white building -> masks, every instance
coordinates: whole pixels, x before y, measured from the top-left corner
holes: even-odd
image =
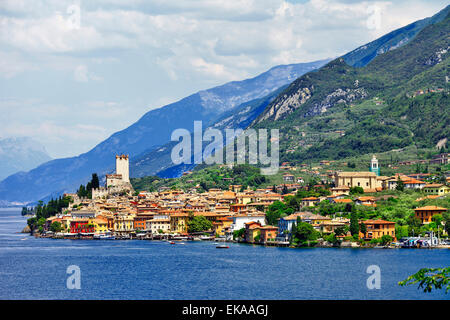
[[[233,222],[230,226],[230,231],[241,230],[239,229],[245,228],[245,224],[251,222],[257,222],[261,223],[261,227],[265,225],[265,214],[250,215],[240,214],[242,215],[237,214],[239,215],[232,216],[233,220]]]

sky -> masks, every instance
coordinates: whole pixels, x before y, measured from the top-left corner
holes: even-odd
[[[86,152],[112,134],[132,124],[148,111],[176,101],[193,93],[235,80],[241,80],[255,76],[276,65],[315,61],[342,55],[393,30],[436,13],[447,5],[448,1],[410,0],[374,1],[328,0],[126,0],[0,0],[0,138],[25,136],[32,137],[45,146],[50,155],[55,158],[72,156]]]

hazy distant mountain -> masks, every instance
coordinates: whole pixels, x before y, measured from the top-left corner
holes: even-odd
[[[28,171],[47,161],[51,160],[51,158],[46,151],[44,146],[32,139],[27,137],[18,137],[12,138],[0,139],[0,160],[1,164],[0,169],[0,179],[3,179],[10,175],[20,171]]]
[[[193,122],[200,120],[207,126],[229,111],[245,102],[263,97],[277,89],[291,82],[303,74],[323,66],[328,60],[314,62],[277,66],[256,77],[242,81],[235,81],[210,89],[198,92],[179,101],[148,112],[139,120],[128,128],[114,134],[88,152],[75,157],[53,160],[43,164],[27,173],[22,172],[8,177],[0,183],[0,200],[15,201],[33,201],[68,191],[74,191],[81,183],[85,184],[90,179],[91,173],[96,172],[101,176],[114,170],[115,154],[120,153],[127,153],[133,159],[144,152],[148,152],[170,141],[171,132],[178,128],[193,130]]]

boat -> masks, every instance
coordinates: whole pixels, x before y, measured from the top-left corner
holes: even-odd
[[[100,235],[100,239],[103,240],[114,240],[115,238],[115,236],[113,235],[108,235],[104,234],[106,235]]]
[[[27,240],[27,238],[22,238],[19,240]]]
[[[184,245],[186,244],[183,242],[181,242],[177,244]]]
[[[228,245],[224,244],[220,245],[217,245],[216,248],[219,249],[227,249],[230,247]]]
[[[177,244],[173,241],[168,242],[173,245],[175,244]]]
[[[111,234],[97,234],[93,236],[93,239],[98,240],[114,240],[115,238],[115,236]]]

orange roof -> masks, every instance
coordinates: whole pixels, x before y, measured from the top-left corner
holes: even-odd
[[[364,196],[357,198],[357,200],[362,201],[374,201],[375,199],[375,197],[371,196]]]
[[[318,198],[316,197],[308,197],[306,198],[301,199],[303,200],[318,200]]]
[[[425,182],[412,178],[411,178],[407,180],[402,181],[406,184],[425,184]]]
[[[371,203],[365,203],[362,205],[370,207],[376,207],[377,206],[374,202],[373,204]]]
[[[395,224],[395,222],[382,220],[364,220],[366,221],[361,221],[365,224]]]
[[[442,184],[428,184],[424,186],[424,188],[435,187],[441,187],[445,185]]]
[[[350,199],[335,199],[334,202],[339,203],[350,203],[353,201]]]
[[[440,207],[434,206],[426,206],[422,207],[414,209],[416,211],[447,211],[447,208]]]

